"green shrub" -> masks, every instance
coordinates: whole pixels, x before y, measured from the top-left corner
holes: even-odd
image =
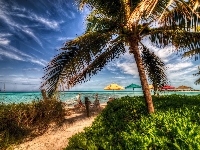
[[[65,114],[65,110],[64,110],[62,102],[57,101],[53,100],[48,100],[44,101],[40,100],[42,101],[33,101],[32,103],[28,104],[21,103],[19,104],[0,104],[0,149],[1,149],[5,148],[11,144],[18,142],[20,142],[24,138],[28,136],[32,135],[33,131],[37,131],[39,132],[34,132],[34,134],[40,134],[44,132],[47,128],[49,124],[54,122],[58,124],[59,123],[63,121]]]
[[[91,127],[85,128],[85,132],[74,135],[69,141],[69,144],[65,150],[85,149],[91,150],[96,149],[110,149],[114,150],[135,149],[143,150],[150,149],[200,149],[200,107],[198,107],[200,100],[200,96],[191,96],[169,95],[170,96],[153,97],[154,104],[156,109],[156,113],[149,115],[146,110],[144,99],[141,97],[124,97],[113,102],[107,105],[107,106],[100,115],[96,118]]]

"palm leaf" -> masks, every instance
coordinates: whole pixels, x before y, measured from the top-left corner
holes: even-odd
[[[45,74],[43,78],[44,81],[40,87],[46,89],[48,95],[51,96],[57,89],[59,85],[59,83],[64,82],[61,80],[63,80],[62,76],[63,76],[67,77],[66,80],[69,80],[74,74],[78,74],[80,72],[84,69],[85,65],[89,64],[97,54],[102,52],[107,43],[111,38],[111,34],[106,34],[95,32],[89,34],[89,33],[82,36],[66,43],[62,49],[66,51],[62,52],[56,56],[55,57],[48,65],[45,69],[46,74]],[[66,75],[67,72],[67,76]]]
[[[198,72],[195,74],[192,75],[196,76],[200,76],[200,70],[200,66],[198,67],[199,71],[199,72]],[[198,84],[200,84],[200,78],[196,80],[195,82],[196,86]]]
[[[187,52],[188,51],[194,50],[199,48],[200,44],[199,37],[200,39],[200,32],[190,32],[183,30],[182,30],[177,27],[173,30],[166,28],[161,27],[156,29],[155,29],[151,31],[150,36],[151,42],[155,44],[159,47],[163,47],[171,43],[173,45],[176,47],[176,50]]]
[[[53,61],[52,59],[51,61],[44,70],[46,74],[45,74],[43,78],[43,82],[41,86],[41,88],[45,89],[46,90],[49,97],[53,96],[54,90],[55,92],[58,88],[60,79],[60,76],[64,75],[63,74],[63,70],[65,66],[65,64],[68,64],[70,59],[71,59],[76,55],[76,51],[71,51],[67,52],[63,52],[54,57]]]
[[[87,33],[84,35],[71,41],[67,42],[63,48],[64,52],[62,52],[55,57],[48,65],[45,70],[46,74],[43,78],[44,81],[41,87],[42,88],[46,89],[48,96],[51,97],[58,89],[59,85],[64,85],[65,83],[65,88],[70,88],[78,83],[82,83],[82,81],[87,81],[86,79],[90,77],[100,71],[104,65],[108,62],[112,60],[125,51],[122,43],[118,43],[122,39],[119,37],[115,39],[111,39],[111,34],[104,34],[96,32],[97,33],[92,33]]]
[[[152,84],[158,86],[156,87],[162,86],[166,84],[167,84],[168,81],[166,73],[165,63],[157,56],[146,47],[147,46],[142,45],[142,56],[143,64],[144,66],[150,81]]]
[[[197,31],[197,27],[198,27],[200,22],[198,13],[192,10],[192,8],[188,6],[189,4],[182,1],[174,1],[175,5],[170,7],[170,9],[166,9],[166,11],[164,12],[160,18],[160,24],[164,27],[166,26],[168,29],[170,26],[172,31],[175,28],[176,31],[177,27],[180,29],[183,29],[187,31]]]
[[[97,9],[100,14],[104,14],[109,17],[114,17],[112,16],[119,17],[119,12],[117,11],[119,11],[123,8],[122,5],[121,0],[109,1],[111,0],[76,0],[76,1],[81,8],[86,4],[88,4],[86,5],[92,8],[90,9]]]
[[[86,32],[97,32],[95,31],[102,32],[107,32],[115,30],[118,28],[119,28],[120,22],[119,23],[118,19],[114,18],[109,18],[103,15],[98,14],[95,10],[94,11],[90,13],[86,20],[87,22]]]
[[[200,84],[200,78],[196,80],[195,82],[196,86],[198,84]]]
[[[150,33],[152,34],[150,37],[151,41],[159,47],[163,47],[171,43],[176,47],[175,51],[176,51],[183,54],[183,57],[187,57],[194,56],[195,60],[198,60],[200,56],[200,32],[189,32],[182,30],[177,29],[176,31],[170,31],[172,30],[166,31],[168,30],[163,30],[163,31],[160,29]]]
[[[124,53],[126,51],[122,42],[117,42],[113,44],[112,45],[112,46],[108,48],[102,53],[95,57],[94,61],[93,61],[86,66],[80,73],[76,74],[74,74],[72,78],[71,77],[67,83],[66,81],[66,86],[69,87],[71,87],[77,84],[78,83],[80,83],[88,81],[91,77],[91,76],[95,75],[100,71],[101,71],[106,64],[116,58],[120,55]],[[62,77],[65,79],[66,79],[66,77]]]
[[[196,48],[198,49],[195,49],[188,51],[183,54],[183,57],[188,57],[195,56],[195,60],[199,59],[197,58],[200,57],[200,48]]]

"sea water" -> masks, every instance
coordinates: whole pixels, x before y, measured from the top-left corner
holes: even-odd
[[[143,92],[141,91],[68,91],[66,92],[60,92],[59,97],[59,98],[61,101],[69,103],[73,102],[78,99],[77,98],[78,94],[80,93],[81,100],[84,101],[85,97],[88,97],[91,102],[93,102],[95,99],[96,94],[98,94],[98,99],[100,100],[100,104],[101,103],[107,102],[109,97],[119,98],[125,96],[131,96],[129,97],[136,96],[143,96]],[[0,103],[19,103],[23,102],[24,103],[28,103],[35,100],[41,100],[42,98],[41,92],[0,92]],[[165,91],[160,93],[160,95],[181,94],[179,95],[200,95],[200,91],[176,91],[174,92]]]

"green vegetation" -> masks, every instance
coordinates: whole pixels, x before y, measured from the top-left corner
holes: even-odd
[[[195,96],[168,95],[170,96],[152,97],[157,110],[154,114],[149,115],[145,107],[144,98],[140,97],[125,97],[118,99],[107,105],[107,106],[100,115],[96,118],[91,127],[85,128],[85,132],[80,133],[75,135],[70,139],[69,144],[66,150],[83,149],[93,150],[102,149],[124,150],[125,149],[171,149],[200,149],[200,106],[199,108],[200,100],[200,95]]]
[[[12,144],[20,142],[25,138],[29,137],[30,138],[45,132],[50,123],[55,123],[57,124],[62,122],[64,118],[64,115],[65,111],[61,102],[55,100],[51,100],[41,101],[37,100],[39,101],[33,101],[32,103],[28,104],[21,103],[19,104],[0,104],[0,149],[4,149]]]
[[[128,51],[133,57],[137,66],[147,108],[150,114],[154,112],[154,107],[148,84],[148,79],[153,84],[156,89],[166,84],[167,80],[165,70],[165,64],[152,50],[151,44],[146,44],[143,42],[149,39],[152,44],[157,47],[162,48],[173,45],[176,49],[175,52],[179,52],[188,56],[197,56],[199,53],[200,38],[198,12],[199,8],[198,1],[153,0],[76,0],[77,3],[82,9],[85,4],[90,9],[90,13],[86,18],[86,30],[82,35],[72,40],[66,42],[62,48],[62,51],[51,60],[45,69],[45,74],[43,78],[43,82],[41,88],[46,90],[49,97],[52,97],[57,90],[59,86],[68,89],[80,83],[88,81],[92,76],[98,73],[110,62],[124,54]]]

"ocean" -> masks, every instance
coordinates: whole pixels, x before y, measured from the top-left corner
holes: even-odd
[[[64,102],[70,103],[74,103],[79,93],[81,94],[81,99],[84,103],[85,96],[86,98],[87,96],[92,103],[95,99],[95,95],[98,94],[98,98],[100,101],[100,103],[104,103],[107,102],[109,97],[119,98],[124,96],[128,96],[132,97],[133,96],[141,96],[143,95],[142,91],[113,91],[115,92],[111,91],[68,91],[66,92],[60,92],[59,97],[60,100]],[[41,100],[42,98],[41,93],[39,92],[0,92],[0,103],[7,103],[5,104],[12,103],[21,103],[21,102],[25,103],[29,103],[34,100]],[[182,95],[200,95],[200,91],[177,91],[173,92],[169,91],[164,91],[159,94],[162,95],[179,94]]]

